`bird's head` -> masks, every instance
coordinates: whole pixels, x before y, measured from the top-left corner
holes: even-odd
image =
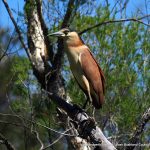
[[[73,31],[68,28],[64,28],[58,31],[48,35],[49,36],[53,36],[61,38],[65,41],[65,43],[73,45],[71,44],[75,43],[73,44],[77,43],[79,44],[80,43],[84,44],[83,43],[83,42],[76,31]]]
[[[72,31],[68,28],[64,28],[58,31],[48,35],[49,36],[53,36],[60,37],[64,38],[69,36],[71,32]]]

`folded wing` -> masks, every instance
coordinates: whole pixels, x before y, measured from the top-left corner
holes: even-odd
[[[91,88],[92,88],[90,92],[92,99],[93,104],[96,108],[100,108],[102,105],[104,101],[104,97],[105,81],[104,73],[103,72],[96,61],[91,53],[88,49],[89,48],[85,48],[80,55],[80,59],[81,67],[83,71],[85,76],[89,82]]]

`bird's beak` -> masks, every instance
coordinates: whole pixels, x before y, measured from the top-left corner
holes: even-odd
[[[51,34],[48,34],[48,36],[53,36],[60,37],[64,37],[66,35],[61,31],[57,31],[59,32],[55,32]]]

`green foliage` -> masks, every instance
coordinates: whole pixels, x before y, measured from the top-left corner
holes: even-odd
[[[35,6],[36,8],[36,4],[35,0],[28,0],[25,4],[24,9],[27,15],[27,17],[29,17],[30,18],[32,13],[31,13],[34,9]]]
[[[26,101],[22,99],[18,100],[12,101],[11,106],[13,110],[17,113],[28,112],[29,111],[29,107],[28,106],[27,101]]]
[[[89,39],[87,42],[98,61],[104,72],[106,79],[106,90],[105,99],[106,101],[104,105],[101,114],[101,118],[96,112],[96,118],[101,122],[101,126],[103,125],[102,118],[111,116],[107,124],[113,120],[117,126],[116,134],[120,134],[128,132],[131,133],[136,126],[142,113],[150,106],[149,95],[147,90],[149,90],[150,76],[150,64],[149,66],[150,60],[149,52],[150,46],[150,38],[147,29],[142,25],[136,22],[130,22],[128,23],[115,23],[102,26],[98,27],[92,31],[90,31],[83,36],[85,40]],[[97,16],[81,16],[81,14],[77,14],[76,18],[77,17],[74,21],[75,26],[81,31],[82,29],[102,21],[111,20],[110,13],[108,9],[100,6],[97,10]],[[68,91],[71,96],[76,103],[78,100],[78,104],[83,104],[84,98],[81,94],[81,92],[71,78],[68,84]],[[109,130],[110,134],[114,135],[113,131]],[[111,129],[111,126],[108,127]],[[108,116],[105,115],[108,114]]]
[[[23,57],[22,58],[18,57],[14,57],[13,60],[13,65],[11,69],[11,74],[15,75],[14,76],[13,80],[14,82],[13,89],[12,89],[13,94],[18,95],[23,97],[27,97],[28,95],[28,81],[27,81],[29,78],[29,71],[30,67],[29,60],[27,58]]]

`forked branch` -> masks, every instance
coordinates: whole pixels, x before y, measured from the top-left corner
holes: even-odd
[[[150,109],[149,107],[146,111],[146,113],[145,111],[140,122],[138,126],[137,127],[137,128],[134,133],[129,142],[129,143],[133,145],[134,146],[129,146],[125,149],[128,150],[132,150],[136,147],[135,146],[139,141],[140,136],[143,132],[146,125],[149,120],[150,122]]]
[[[0,133],[0,144],[4,144],[6,146],[7,150],[15,150],[14,146]]]
[[[104,135],[101,130],[96,124],[95,120],[87,115],[81,108],[76,105],[71,105],[73,104],[68,103],[63,99],[55,94],[51,93],[48,92],[50,98],[56,103],[59,108],[63,109],[72,120],[72,122],[74,125],[79,134],[79,138],[80,137],[87,140],[90,144],[91,142],[91,147],[93,144],[93,147],[97,150],[116,150],[112,143],[110,143]]]
[[[5,5],[5,7],[13,24],[15,28],[15,29],[18,34],[19,39],[22,46],[25,50],[29,58],[30,60],[31,58],[31,56],[29,50],[26,46],[23,39],[21,32],[19,29],[19,28],[15,20],[9,7],[6,0],[2,0],[4,5]]]

